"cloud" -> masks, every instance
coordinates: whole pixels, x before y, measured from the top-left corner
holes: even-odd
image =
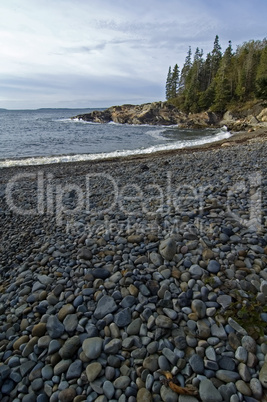
[[[39,99],[38,103],[52,101],[53,93],[57,101],[67,97],[75,99],[100,99],[101,95],[104,103],[107,99],[127,99],[138,97],[145,100],[164,99],[164,86],[169,65],[177,63],[182,67],[189,45],[194,51],[197,46],[204,49],[204,54],[212,50],[214,38],[218,33],[223,49],[231,39],[234,47],[250,39],[262,39],[266,32],[265,16],[267,11],[267,2],[260,0],[235,0],[219,0],[215,6],[212,0],[191,0],[187,2],[180,0],[136,0],[130,3],[123,0],[100,0],[96,2],[80,0],[1,0],[0,5],[0,23],[1,51],[0,76],[3,80],[0,95],[3,102],[13,99],[17,89],[17,97],[27,104],[27,99]]]

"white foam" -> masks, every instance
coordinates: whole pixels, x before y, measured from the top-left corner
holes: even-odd
[[[222,129],[217,134],[213,134],[209,136],[205,136],[203,139],[179,141],[168,144],[160,144],[146,148],[141,148],[133,150],[123,150],[110,152],[106,153],[86,154],[65,155],[42,157],[35,157],[15,159],[0,160],[0,168],[8,167],[40,165],[84,161],[91,161],[130,156],[147,154],[151,154],[160,151],[165,151],[186,148],[214,142],[231,137],[232,134],[224,129]]]

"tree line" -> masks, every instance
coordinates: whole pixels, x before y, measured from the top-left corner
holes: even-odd
[[[203,57],[203,50],[197,47],[193,56],[190,46],[183,66],[181,70],[177,64],[173,67],[169,67],[166,83],[166,99],[183,111],[187,113],[191,112],[196,113],[206,110],[223,113],[229,107],[250,100],[257,98],[267,100],[267,39],[246,42],[242,45],[237,47],[236,52],[233,52],[231,40],[223,53],[217,35],[216,35],[212,51],[208,53],[205,59]]]

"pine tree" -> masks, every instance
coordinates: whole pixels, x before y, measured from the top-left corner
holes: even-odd
[[[212,110],[218,112],[224,112],[227,104],[229,103],[231,99],[233,94],[232,71],[232,50],[231,41],[229,41],[229,45],[225,51],[220,63],[220,65],[214,80],[215,84],[215,92],[214,103],[212,106]]]
[[[176,64],[173,69],[171,84],[171,97],[174,98],[176,97],[178,93],[179,81],[179,68],[177,64]]]
[[[219,38],[217,34],[214,41],[214,46],[211,55],[211,80],[214,79],[219,68],[220,62],[222,57],[221,48],[221,47],[219,43]]]
[[[258,97],[267,100],[267,40],[266,38],[263,42],[263,49],[262,49],[260,58],[259,63],[257,68],[256,81],[256,93]]]
[[[168,72],[166,82],[166,100],[172,99],[171,98],[171,92],[172,80],[172,76],[171,67],[170,65]]]
[[[267,99],[267,40],[259,41],[250,41],[238,47],[235,53],[233,53],[231,40],[223,54],[222,53],[218,35],[216,35],[212,52],[208,53],[205,60],[203,60],[203,51],[197,48],[195,52],[193,62],[191,48],[190,46],[179,79],[179,69],[177,64],[173,70],[169,69],[166,85],[166,98],[182,110],[186,112],[196,112],[209,109],[215,111],[224,112],[230,103],[244,102],[244,101],[258,97],[262,99]]]
[[[189,48],[185,61],[184,65],[181,71],[180,79],[179,84],[179,92],[181,92],[185,90],[186,86],[186,82],[188,74],[192,66],[191,56],[192,56],[191,46],[189,46]]]

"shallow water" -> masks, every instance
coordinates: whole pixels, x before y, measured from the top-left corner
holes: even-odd
[[[103,124],[91,123],[70,119],[75,115],[92,111],[93,109],[42,109],[38,110],[0,110],[0,167],[43,164],[51,163],[103,159],[113,157],[151,153],[162,150],[170,150],[193,146],[216,141],[229,137],[230,133],[223,129],[190,130],[180,129],[176,126],[169,127],[141,125],[122,125],[113,123]]]

